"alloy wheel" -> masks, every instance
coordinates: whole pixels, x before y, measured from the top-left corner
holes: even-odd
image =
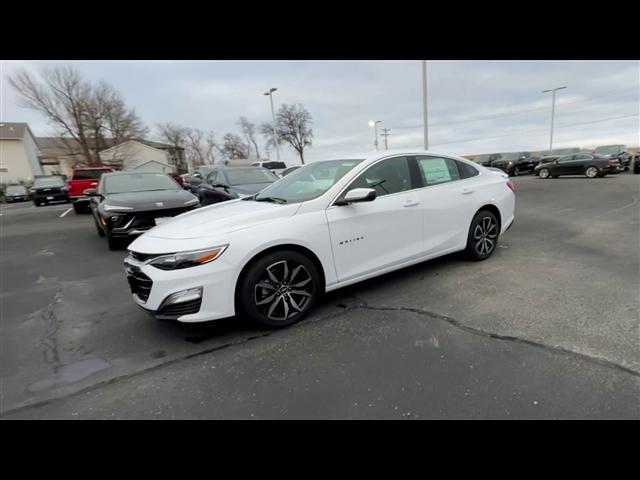
[[[598,175],[598,171],[596,168],[592,166],[587,168],[585,173],[588,178],[594,178]]]
[[[314,288],[312,276],[304,265],[298,264],[290,260],[282,260],[267,267],[254,287],[254,301],[256,306],[267,318],[277,321],[285,321],[294,317],[304,310],[312,297]]]
[[[487,216],[482,218],[475,228],[473,235],[475,249],[479,255],[488,255],[495,249],[497,234],[497,224],[492,218]]]
[[[549,177],[549,171],[546,169],[541,169],[539,173],[539,177],[545,179]]]

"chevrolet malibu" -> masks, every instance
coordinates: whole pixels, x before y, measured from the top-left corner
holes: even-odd
[[[180,215],[144,233],[130,245],[125,269],[135,302],[157,318],[191,322],[207,321],[241,314],[269,327],[287,326],[306,317],[323,293],[420,262],[457,251],[464,251],[474,260],[485,260],[495,252],[499,237],[514,222],[515,188],[505,173],[496,172],[462,158],[422,151],[390,153],[386,151],[337,160],[317,161],[289,174],[253,196],[213,205]]]

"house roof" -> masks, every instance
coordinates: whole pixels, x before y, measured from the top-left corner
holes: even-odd
[[[29,128],[27,123],[0,122],[0,139],[23,139],[25,131]]]
[[[80,147],[78,143],[75,139],[68,137],[38,137],[36,140],[41,149],[60,149],[60,148],[76,150],[80,151]],[[174,148],[173,145],[168,144],[144,139],[135,138],[130,140],[158,149],[169,149]],[[112,138],[105,138],[106,149],[113,147],[115,143]],[[95,143],[94,139],[88,139],[88,141],[90,148],[95,149]]]

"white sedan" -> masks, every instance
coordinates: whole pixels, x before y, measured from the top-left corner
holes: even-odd
[[[254,196],[213,205],[180,215],[148,231],[130,244],[125,266],[134,301],[157,318],[191,322],[201,322],[242,314],[267,326],[280,327],[294,323],[306,316],[323,293],[436,257],[463,250],[473,259],[484,260],[495,251],[499,237],[513,223],[515,202],[514,186],[504,173],[491,171],[466,159],[424,151],[389,152],[384,151],[343,159],[314,162],[284,177]]]

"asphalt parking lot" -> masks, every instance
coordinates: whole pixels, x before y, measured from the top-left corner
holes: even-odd
[[[530,176],[513,178],[517,191],[516,219],[491,259],[476,264],[453,254],[328,294],[312,317],[286,330],[261,330],[237,318],[197,325],[155,321],[136,307],[131,299],[121,263],[127,252],[111,252],[97,233],[89,215],[77,215],[65,204],[36,208],[31,203],[0,205],[1,273],[1,414],[5,418],[605,418],[640,418],[640,175],[625,173],[592,180],[574,176],[544,181]]]

